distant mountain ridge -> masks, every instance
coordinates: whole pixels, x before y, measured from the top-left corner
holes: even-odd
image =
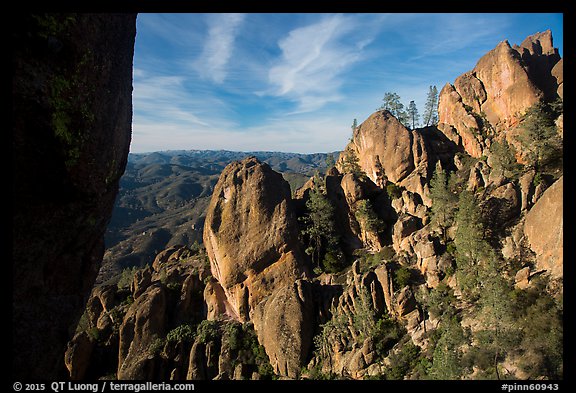
[[[282,173],[284,177],[290,184],[293,192],[317,171],[324,173],[326,169],[326,159],[329,153],[320,153],[308,154],[264,151],[242,152],[223,150],[170,150],[145,153],[129,153],[126,170],[120,181],[120,189],[115,205],[114,211],[106,235],[106,252],[97,282],[101,283],[117,275],[126,267],[139,266],[151,260],[161,250],[174,244],[192,244],[196,241],[202,243],[202,231],[206,208],[215,185],[221,172],[229,163],[253,156],[270,165],[274,170]],[[340,152],[333,152],[335,158]]]

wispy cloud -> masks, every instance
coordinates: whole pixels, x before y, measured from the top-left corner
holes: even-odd
[[[345,146],[353,118],[363,121],[378,107],[385,92],[392,91],[400,95],[404,104],[413,99],[422,111],[429,85],[437,84],[438,90],[461,74],[472,69],[480,57],[504,38],[519,44],[527,35],[553,27],[555,40],[561,43],[562,17],[539,14],[497,14],[139,14],[134,63],[134,114],[132,152],[183,148],[245,150],[271,150],[305,152],[338,150]]]
[[[282,52],[280,57],[270,69],[268,75],[271,88],[266,94],[290,99],[298,103],[297,113],[316,110],[330,102],[339,101],[344,97],[338,92],[343,82],[341,76],[351,65],[360,60],[362,49],[372,40],[367,37],[362,37],[357,41],[343,40],[358,26],[354,18],[341,15],[332,15],[315,23],[294,29],[287,34],[278,44]]]
[[[156,124],[159,129],[164,125],[177,125],[182,128],[188,130],[200,127],[208,127],[215,124],[232,127],[234,123],[224,120],[231,114],[227,103],[209,92],[206,88],[190,83],[186,77],[181,75],[161,76],[150,74],[141,70],[135,73],[133,98],[134,106],[134,123],[139,125],[146,124]],[[134,128],[137,135],[138,129]]]
[[[243,22],[245,16],[242,14],[212,14],[208,16],[208,31],[207,36],[202,53],[199,58],[193,65],[202,77],[219,84],[223,83],[227,75],[227,67],[233,53],[234,47],[234,42]]]

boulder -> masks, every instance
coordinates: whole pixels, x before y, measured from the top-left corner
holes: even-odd
[[[527,288],[529,284],[530,272],[530,268],[531,267],[527,266],[518,271],[515,276],[515,287],[519,289],[525,289]]]
[[[390,314],[393,312],[393,293],[394,295],[393,281],[389,271],[385,263],[377,267],[374,271],[376,275],[382,289],[385,302],[387,309]]]
[[[143,269],[137,270],[134,275],[133,280],[131,286],[131,291],[134,299],[137,299],[146,289],[151,283],[152,277],[152,272],[150,266],[147,266]]]
[[[196,340],[193,345],[190,352],[188,369],[186,379],[189,380],[206,380],[207,378],[205,367],[206,360],[205,359],[205,344],[197,340]]]
[[[277,374],[291,378],[297,378],[310,350],[314,333],[314,311],[311,282],[299,280],[294,283],[279,289],[258,305],[254,313],[254,327],[258,335],[258,339],[265,349],[271,364]]]
[[[131,305],[126,314],[120,329],[120,336],[117,379],[150,379],[154,378],[153,369],[154,355],[150,352],[150,348],[154,341],[165,336],[166,293],[160,282],[155,282]]]
[[[534,193],[534,188],[533,181],[535,174],[535,170],[529,170],[522,175],[519,180],[521,200],[521,211],[524,211],[528,209],[532,206],[532,197]]]
[[[156,273],[160,270],[161,265],[167,263],[170,259],[172,255],[180,250],[185,249],[185,246],[181,245],[174,245],[165,249],[157,254],[153,262],[152,267]]]
[[[184,280],[180,294],[180,299],[177,301],[174,319],[176,326],[191,320],[201,320],[203,317],[204,299],[203,295],[204,287],[204,283],[202,282],[197,274],[191,273],[193,274],[188,274]]]
[[[393,247],[397,253],[403,251],[410,251],[403,245],[403,241],[408,238],[411,234],[422,227],[422,221],[417,217],[407,214],[402,214],[398,219],[396,223],[394,224],[392,237],[393,243]]]
[[[215,320],[224,315],[231,319],[236,315],[229,302],[223,289],[218,282],[214,280],[210,280],[206,285],[204,291],[204,299],[207,309],[207,313],[206,320]]]
[[[524,232],[531,248],[536,255],[536,265],[538,270],[544,269],[554,278],[563,278],[563,177],[561,177],[546,190],[540,198],[528,212],[525,217]]]
[[[91,340],[86,332],[80,332],[74,336],[74,337],[68,344],[65,354],[65,365],[68,370],[70,379],[73,380],[83,380],[89,366],[92,353],[95,343]]]
[[[307,274],[304,255],[300,248],[298,223],[293,209],[289,184],[283,179],[282,175],[272,170],[267,164],[259,162],[256,158],[251,157],[229,164],[222,172],[214,190],[210,204],[207,210],[203,236],[213,275],[222,287],[234,314],[235,319],[245,322],[250,319],[250,314],[258,303],[274,292],[276,288],[290,284]]]

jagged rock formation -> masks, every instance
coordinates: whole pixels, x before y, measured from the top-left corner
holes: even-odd
[[[378,111],[355,129],[353,139],[325,178],[314,177],[292,196],[284,178],[253,157],[227,165],[214,189],[204,228],[205,253],[177,245],[160,252],[151,264],[135,272],[129,285],[104,285],[92,291],[83,320],[64,357],[71,378],[111,376],[132,379],[218,379],[299,378],[392,379],[559,378],[563,375],[561,282],[563,262],[563,170],[558,157],[536,166],[522,162],[523,153],[502,145],[499,151],[489,147],[520,130],[525,121],[518,114],[534,102],[556,97],[560,78],[537,78],[557,65],[548,34],[539,34],[514,49],[504,42],[484,57],[473,71],[465,74],[443,90],[439,110],[445,123],[411,131],[386,111]],[[335,212],[324,213],[333,222],[339,266],[327,264],[328,246],[318,252],[320,265],[314,267],[302,251],[306,225],[313,203],[312,197],[331,204]],[[558,110],[533,115],[541,117],[557,138]]]
[[[70,379],[114,378],[130,380],[237,379],[260,379],[272,376],[272,368],[251,324],[243,324],[233,321],[205,319],[209,313],[206,296],[207,288],[216,282],[211,275],[206,253],[183,246],[175,246],[158,253],[153,270],[149,265],[127,275],[128,281],[121,279],[118,284],[96,287],[93,291],[75,337],[69,342],[65,357]]]
[[[295,280],[306,277],[307,268],[298,238],[298,227],[288,184],[281,175],[251,156],[243,161],[230,164],[222,173],[216,186],[207,213],[204,231],[204,241],[211,264],[212,272],[217,281],[214,285],[216,304],[218,309],[232,312],[227,316],[242,322],[253,320],[260,340],[272,361],[272,365],[278,374],[295,377],[308,350],[311,338],[309,302],[309,296],[304,296],[301,290],[294,292]],[[221,288],[226,298],[217,295]],[[290,320],[285,318],[289,310]]]
[[[65,371],[62,354],[72,329],[80,315],[99,268],[104,250],[103,237],[118,190],[118,181],[124,170],[131,136],[132,104],[132,63],[135,34],[136,14],[109,15],[99,14],[19,14],[13,16],[11,37],[12,43],[13,199],[13,286],[13,378],[17,380],[60,379]]]
[[[541,32],[526,38],[520,46],[511,47],[508,41],[503,41],[479,60],[473,70],[460,76],[455,80],[454,85],[447,83],[442,90],[439,97],[439,122],[438,129],[473,157],[478,158],[487,154],[487,149],[490,145],[490,139],[495,136],[493,132],[502,133],[516,126],[527,109],[544,98],[550,100],[563,94],[562,81],[562,63],[557,49],[553,47],[551,31]]]
[[[563,272],[563,177],[560,177],[557,181],[544,192],[526,216],[524,227],[524,231],[531,248],[536,254],[537,269],[546,269],[554,278],[563,278]]]
[[[346,146],[345,152],[341,154],[338,163],[338,169],[342,172],[344,159],[346,151],[350,151],[357,156],[360,167],[375,184],[382,186],[385,181],[383,177],[392,182],[420,195],[428,206],[430,202],[426,182],[429,170],[428,166],[430,149],[426,144],[425,140],[419,130],[410,131],[387,111],[379,111],[373,114],[358,127],[354,131],[351,142]]]
[[[222,173],[214,189],[212,200],[208,208],[204,230],[204,240],[214,276],[222,287],[233,312],[232,317],[240,321],[250,320],[250,314],[258,303],[274,292],[276,288],[289,284],[304,276],[306,270],[298,241],[298,228],[292,205],[289,186],[279,173],[275,172],[266,164],[262,164],[255,158],[248,158],[242,161],[230,164]]]
[[[255,329],[258,333],[259,340],[265,348],[275,372],[280,375],[295,378],[299,376],[300,370],[306,359],[311,346],[314,329],[314,300],[312,296],[312,287],[310,282],[305,280],[299,280],[294,283],[280,288],[267,298],[257,305],[253,319]]]

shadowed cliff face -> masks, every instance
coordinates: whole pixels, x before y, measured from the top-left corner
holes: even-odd
[[[12,34],[13,49],[12,56],[13,78],[12,86],[13,148],[13,373],[14,379],[57,379],[64,370],[62,353],[80,315],[99,268],[104,250],[103,237],[118,189],[118,181],[125,168],[131,135],[132,105],[132,64],[136,24],[136,14],[53,15],[14,15]]]

